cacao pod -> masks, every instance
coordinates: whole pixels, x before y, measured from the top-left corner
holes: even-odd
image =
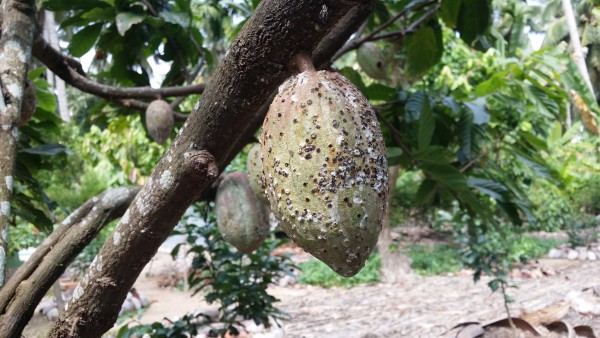
[[[372,42],[368,42],[363,44],[358,48],[357,53],[357,61],[362,69],[366,74],[372,78],[377,79],[387,79],[386,66],[386,62],[385,57],[378,45]]]
[[[294,76],[281,85],[264,121],[261,138],[263,157],[263,172],[267,195],[273,212],[280,222],[284,231],[301,247],[328,265],[337,273],[344,276],[352,276],[360,270],[376,244],[386,209],[388,186],[387,177],[388,173],[384,142],[375,113],[365,98],[356,87],[340,74],[323,71],[318,72],[309,70]]]
[[[164,144],[171,134],[174,124],[173,110],[167,102],[163,100],[153,100],[146,109],[145,117],[147,130],[151,137],[159,144]]]
[[[35,112],[37,105],[36,93],[36,89],[34,85],[31,81],[27,79],[25,85],[24,92],[22,100],[21,112],[19,120],[19,124],[20,126],[24,125],[31,119]]]
[[[264,190],[264,185],[262,180],[263,172],[261,154],[261,149],[260,144],[256,143],[250,150],[248,154],[247,161],[247,167],[249,179],[250,186],[254,192],[261,202],[267,204],[269,203]]]
[[[256,196],[250,187],[248,177],[245,173],[235,172],[226,175],[219,185],[215,201],[216,207],[216,216],[218,228],[224,240],[237,248],[240,252],[249,253],[258,248],[268,234],[269,229],[268,208],[258,200]]]

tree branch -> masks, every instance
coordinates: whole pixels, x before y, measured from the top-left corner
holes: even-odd
[[[372,1],[358,0],[329,0],[325,6],[327,16],[323,18],[323,2],[319,0],[263,0],[247,22],[213,76],[204,93],[198,109],[191,114],[178,136],[158,164],[149,179],[118,224],[111,240],[107,241],[96,258],[97,262],[86,274],[64,312],[51,330],[49,337],[99,337],[112,326],[117,317],[120,306],[138,275],[176,224],[187,207],[205,190],[256,131],[264,116],[261,110],[276,89],[293,71],[287,67],[290,59],[299,52],[313,52],[320,42],[353,7],[372,6]]]
[[[41,35],[37,35],[33,47],[33,55],[53,72],[67,83],[87,93],[95,95],[109,100],[132,99],[156,99],[177,96],[186,96],[192,94],[201,94],[205,88],[204,84],[173,87],[154,88],[150,87],[131,87],[127,88],[112,86],[101,84],[88,78],[78,61],[70,57],[65,55],[53,48],[43,39]]]
[[[99,231],[112,220],[121,217],[139,191],[140,187],[122,187],[120,188],[110,189],[89,200],[66,218],[61,224],[36,250],[27,262],[18,269],[15,274],[0,291],[0,337],[20,337],[22,331],[32,316],[35,308],[32,304],[38,304],[52,285],[62,274],[66,268],[81,251],[94,239]]]
[[[432,8],[427,11],[423,16],[413,22],[410,26],[403,30],[379,34],[378,33],[391,26],[395,22],[406,14],[412,8],[406,7],[390,19],[376,28],[369,34],[362,38],[357,37],[348,42],[345,46],[338,50],[332,58],[333,61],[337,60],[341,56],[348,52],[359,48],[363,43],[400,36],[405,36],[414,32],[418,26],[433,15],[440,8],[439,0],[433,0],[423,4],[418,8],[420,9],[430,5],[435,4]]]
[[[4,272],[7,255],[8,231],[10,212],[10,202],[13,190],[13,172],[16,160],[16,153],[18,138],[18,123],[20,116],[28,64],[31,59],[31,46],[35,32],[35,0],[5,0],[1,4],[0,49],[0,88],[1,92],[0,99],[0,245],[0,288],[4,283]]]

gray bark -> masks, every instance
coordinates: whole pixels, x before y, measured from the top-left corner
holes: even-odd
[[[62,274],[66,268],[81,251],[85,247],[95,238],[97,234],[106,224],[122,215],[140,189],[136,187],[123,187],[108,190],[89,200],[65,219],[61,224],[36,250],[29,260],[22,265],[0,291],[0,337],[21,337],[21,332],[33,314],[35,307],[54,283]]]
[[[10,203],[13,187],[13,172],[16,159],[16,152],[18,140],[18,124],[21,108],[27,70],[31,57],[31,47],[33,39],[35,26],[35,0],[4,0],[1,5],[1,12],[2,18],[0,44],[0,88],[2,92],[0,99],[0,244],[0,286],[4,285],[4,272],[7,258],[8,230],[10,214]]]

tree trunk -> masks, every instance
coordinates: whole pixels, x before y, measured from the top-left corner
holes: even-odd
[[[372,7],[372,1],[358,0],[330,0],[326,5],[320,0],[297,1],[293,0],[263,0],[239,34],[226,56],[215,72],[202,96],[199,107],[190,116],[171,146],[155,168],[147,183],[136,197],[116,228],[111,239],[104,245],[50,333],[48,337],[99,337],[112,327],[122,303],[138,275],[176,224],[186,209],[210,184],[224,167],[252,138],[264,118],[265,105],[279,85],[294,72],[288,66],[290,59],[299,52],[314,51],[321,40],[355,7],[364,8],[361,12],[368,14]]]
[[[377,245],[377,249],[381,258],[381,269],[382,281],[385,283],[397,283],[407,276],[412,274],[410,258],[402,253],[399,249],[392,246],[394,244],[391,234],[390,220],[392,211],[391,204],[393,193],[398,176],[400,166],[391,166],[389,169],[389,183],[388,206],[386,214],[384,218],[382,228]]]
[[[73,259],[95,238],[97,234],[106,224],[122,215],[140,189],[139,187],[120,188],[110,189],[89,200],[66,218],[63,222],[37,249],[27,262],[22,265],[14,275],[0,291],[0,337],[21,337],[21,332],[32,316],[35,308],[52,285],[62,274]]]
[[[46,72],[48,81],[51,87],[53,87],[57,96],[58,108],[61,119],[66,122],[70,121],[71,117],[69,112],[66,89],[65,81],[55,75],[49,68]],[[43,36],[55,50],[60,50],[56,29],[56,25],[54,12],[45,10],[44,15]]]
[[[27,70],[31,57],[31,48],[34,36],[35,18],[35,0],[4,0],[1,5],[1,12],[2,18],[0,44],[0,88],[2,92],[0,99],[0,244],[0,286],[4,285],[4,273],[7,255],[8,231],[10,212],[10,203],[13,186],[13,172],[16,159],[16,152],[18,140],[18,124],[21,108]]]
[[[573,47],[573,59],[591,92],[591,93],[595,95],[594,91],[586,64],[585,59],[582,48],[581,43],[580,37],[578,32],[576,20],[572,5],[570,0],[562,0],[562,4],[563,8],[569,31],[569,33],[572,49]]]

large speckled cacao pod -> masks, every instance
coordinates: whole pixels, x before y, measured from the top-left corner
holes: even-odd
[[[388,191],[387,170],[384,142],[375,113],[365,98],[352,83],[339,74],[330,72],[309,70],[292,77],[282,84],[266,116],[261,137],[263,156],[263,169],[267,194],[272,210],[280,221],[283,229],[297,244],[332,268],[337,273],[344,276],[352,276],[360,270],[376,244],[386,209],[386,196]]]
[[[19,122],[20,126],[24,125],[31,119],[35,112],[37,105],[36,93],[36,89],[34,85],[30,80],[26,80],[22,102],[21,112]]]
[[[248,154],[247,161],[247,167],[249,179],[250,186],[260,201],[266,204],[269,204],[262,181],[263,171],[261,155],[261,147],[259,143],[256,143],[250,150]]]
[[[231,244],[241,252],[245,253],[249,253],[258,248],[268,234],[269,229],[268,208],[262,203],[258,199],[250,187],[248,177],[245,173],[235,172],[226,175],[219,185],[215,201],[216,205],[216,215],[218,228],[225,241]]]
[[[171,134],[174,123],[173,111],[168,102],[161,100],[155,100],[151,102],[146,110],[145,116],[147,129],[151,137],[159,144],[164,144]]]
[[[385,57],[378,45],[372,42],[368,42],[363,44],[358,48],[357,53],[357,60],[361,68],[366,74],[372,78],[377,79],[387,79],[386,66],[386,62]]]

